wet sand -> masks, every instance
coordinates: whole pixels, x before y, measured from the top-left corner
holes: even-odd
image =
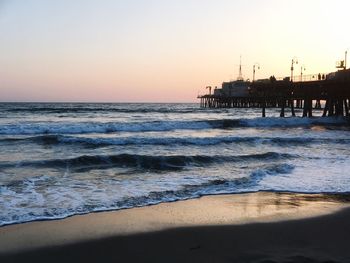
[[[0,227],[0,262],[175,262],[350,262],[350,195],[310,195],[302,194],[261,192],[257,193],[202,197],[198,199],[168,203],[138,208],[76,216],[61,220],[34,222]]]

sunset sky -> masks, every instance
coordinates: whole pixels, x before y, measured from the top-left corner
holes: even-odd
[[[319,0],[236,0],[104,0],[64,0],[58,1],[36,0],[0,0],[0,101],[59,101],[124,102],[194,102],[199,91],[204,94],[206,85],[220,86],[222,82],[236,78],[238,73],[239,58],[242,54],[243,76],[252,80],[252,66],[257,61],[262,67],[257,72],[256,78],[264,78],[274,75],[278,77],[289,76],[291,60],[295,56],[300,60],[295,74],[300,75],[300,65],[306,65],[305,74],[335,71],[335,60],[344,59],[345,50],[350,50],[349,16],[350,4],[348,0],[323,1]]]

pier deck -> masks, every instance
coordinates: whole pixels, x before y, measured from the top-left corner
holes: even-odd
[[[197,97],[200,99],[200,106],[206,108],[262,108],[262,117],[265,117],[265,108],[281,108],[280,116],[285,117],[285,108],[291,108],[291,116],[295,116],[294,108],[303,108],[303,117],[311,117],[313,108],[323,109],[323,116],[349,116],[350,100],[350,69],[336,72],[333,77],[322,80],[297,82],[285,81],[258,81],[250,83],[248,88],[248,92],[246,96],[236,96],[214,95],[210,94]],[[325,100],[325,104],[320,102]]]

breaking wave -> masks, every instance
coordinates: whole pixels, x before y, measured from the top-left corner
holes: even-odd
[[[82,145],[100,147],[98,146],[118,145],[122,146],[131,145],[194,145],[203,146],[236,143],[267,144],[290,145],[302,145],[322,143],[345,144],[350,143],[350,138],[342,138],[326,137],[322,138],[304,137],[263,137],[253,136],[249,137],[235,136],[198,137],[144,137],[140,136],[130,137],[96,137],[80,136],[49,134],[47,135],[41,135],[30,137],[13,137],[0,139],[0,142],[32,142],[42,144],[54,145],[59,144]]]
[[[71,123],[31,123],[9,124],[0,126],[0,134],[5,135],[24,135],[47,134],[76,134],[99,133],[128,132],[166,131],[179,130],[192,130],[215,129],[223,129],[243,127],[305,127],[317,125],[322,126],[331,126],[348,125],[348,121],[344,118],[327,117],[323,118],[302,118],[297,117],[293,118],[265,118],[243,119],[204,120],[186,121],[164,121],[136,122],[132,123],[114,122],[103,123],[99,122]]]
[[[295,166],[287,164],[273,164],[271,165],[265,165],[255,170],[244,177],[229,179],[221,179],[211,180],[197,184],[182,185],[177,190],[152,191],[144,195],[127,197],[109,196],[107,200],[102,200],[98,203],[91,204],[86,200],[94,197],[95,190],[87,194],[89,198],[82,196],[80,192],[75,192],[75,203],[69,202],[62,202],[64,205],[60,207],[46,207],[26,209],[26,208],[11,210],[4,214],[0,215],[0,226],[16,223],[20,223],[38,220],[48,220],[65,218],[73,215],[84,214],[92,212],[106,211],[137,207],[167,202],[196,198],[204,195],[223,194],[245,192],[254,190],[257,191],[265,189],[253,189],[265,176],[272,176],[280,174],[290,174],[293,170]],[[0,192],[4,196],[17,195],[16,199],[18,203],[24,203],[28,202],[27,197],[21,195],[16,188],[20,186],[26,189],[22,190],[28,192],[33,195],[32,199],[38,199],[38,202],[45,202],[45,197],[41,194],[36,192],[36,185],[52,185],[47,181],[54,180],[49,176],[41,176],[37,178],[27,179],[15,184],[4,186],[0,186]],[[65,192],[54,191],[55,199],[60,200],[65,200]],[[72,194],[68,187],[64,190]],[[21,201],[21,197],[27,199]],[[74,183],[81,185],[81,182]]]
[[[172,170],[180,170],[189,167],[198,167],[227,162],[237,162],[253,160],[262,160],[266,161],[271,160],[276,160],[296,158],[295,155],[273,152],[265,152],[267,153],[232,156],[218,156],[200,155],[186,156],[182,155],[166,156],[136,155],[127,154],[109,155],[86,155],[73,158],[63,159],[54,159],[34,161],[24,161],[16,163],[8,162],[0,163],[0,168],[4,169],[13,167],[20,168],[18,167],[65,168],[69,167],[72,170],[82,170],[103,169],[112,167],[133,168],[146,171],[149,170],[167,171]]]

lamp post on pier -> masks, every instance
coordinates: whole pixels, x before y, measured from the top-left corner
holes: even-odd
[[[293,76],[294,64],[298,64],[298,59],[299,58],[295,57],[292,59],[291,68],[291,80],[289,81],[293,82]]]
[[[253,66],[253,81],[252,79],[253,83],[255,80],[256,66],[259,67],[256,69],[260,69],[260,64],[259,63],[255,63]]]
[[[301,78],[300,80],[302,83],[303,79],[303,71],[307,70],[306,69],[304,63],[301,67]]]

